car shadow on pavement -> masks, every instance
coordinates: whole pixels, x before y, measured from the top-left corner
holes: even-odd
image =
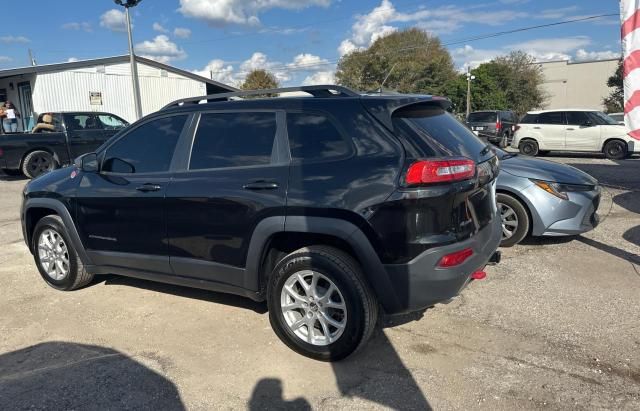
[[[213,303],[233,306],[251,310],[259,314],[263,314],[267,312],[267,308],[266,303],[257,302],[245,297],[237,296],[232,294],[220,293],[212,291],[150,281],[129,277],[113,275],[96,276],[93,284],[104,282],[105,285],[119,285],[138,288],[192,299],[196,299]]]
[[[35,409],[39,410],[68,409],[98,410],[111,409],[140,409],[181,410],[185,409],[176,386],[164,376],[120,352],[104,347],[64,342],[46,342],[8,353],[0,355],[0,409]]]
[[[599,241],[581,236],[578,236],[576,240],[600,250],[629,262],[636,265],[640,265],[640,256],[610,245],[603,243]]]
[[[311,410],[311,406],[307,400],[301,397],[288,401],[283,398],[282,380],[273,378],[264,378],[257,383],[252,393],[251,399],[248,404],[248,410],[253,411],[288,410],[298,410],[302,411]]]
[[[25,180],[23,181],[28,181],[28,178],[22,175],[16,176],[10,176],[1,172],[0,173],[0,181],[20,181]]]

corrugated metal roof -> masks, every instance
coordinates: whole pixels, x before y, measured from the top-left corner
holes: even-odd
[[[117,56],[104,58],[61,63],[31,66],[19,68],[0,70],[0,78],[11,77],[26,74],[33,74],[57,71],[71,70],[81,68],[92,67],[98,65],[104,65],[124,63],[129,61],[129,55]],[[239,91],[235,88],[198,75],[188,71],[183,70],[149,59],[138,56],[136,56],[136,60],[140,63],[152,66],[178,74],[194,80],[201,81],[217,88],[222,92],[229,91]]]

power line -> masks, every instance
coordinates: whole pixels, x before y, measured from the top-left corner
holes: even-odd
[[[443,46],[449,46],[472,42],[521,32],[567,24],[615,16],[620,16],[617,12],[616,14],[604,14],[585,17],[557,22],[519,28],[511,30],[489,33],[452,41],[446,43],[442,43]],[[266,67],[267,70],[276,71],[304,71],[310,67],[318,67],[337,64],[341,59],[334,59],[316,63],[296,64],[291,63],[279,66]],[[389,54],[418,49],[425,47],[422,45],[399,48],[386,53],[377,53],[380,54]],[[235,73],[237,75],[247,74],[251,71],[244,71]],[[210,72],[213,74],[226,73],[224,70]]]

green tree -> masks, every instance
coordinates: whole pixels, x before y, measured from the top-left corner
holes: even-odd
[[[412,28],[394,33],[378,39],[367,49],[354,51],[342,57],[338,63],[336,78],[338,83],[355,89],[364,91],[375,90],[382,87],[404,93],[418,93],[441,94],[445,89],[447,84],[456,77],[453,61],[447,49],[443,47],[438,38],[416,28]]]
[[[241,86],[241,89],[246,90],[259,90],[277,88],[279,87],[279,83],[276,78],[273,74],[263,69],[255,69],[250,72],[245,79]]]
[[[613,89],[609,96],[603,99],[603,104],[608,113],[622,112],[624,109],[624,99],[623,76],[623,63],[620,59],[616,72],[607,80],[607,86],[613,88]]]

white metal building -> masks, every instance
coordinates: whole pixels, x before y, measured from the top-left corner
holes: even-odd
[[[101,111],[113,113],[131,122],[135,119],[131,73],[128,55],[107,58],[56,64],[33,66],[4,70],[0,70],[0,102],[12,101],[22,115],[19,125],[19,130],[30,130],[38,113],[61,111]],[[175,99],[232,91],[236,90],[232,87],[228,86],[183,70],[140,57],[136,57],[140,84],[143,114],[152,113]]]
[[[588,109],[603,110],[602,102],[604,97],[608,96],[612,91],[606,84],[609,77],[615,73],[619,59],[604,60],[572,63],[568,61],[556,61],[537,63],[541,67],[545,80],[543,86],[549,97],[545,109],[562,109],[572,107],[578,107]]]

